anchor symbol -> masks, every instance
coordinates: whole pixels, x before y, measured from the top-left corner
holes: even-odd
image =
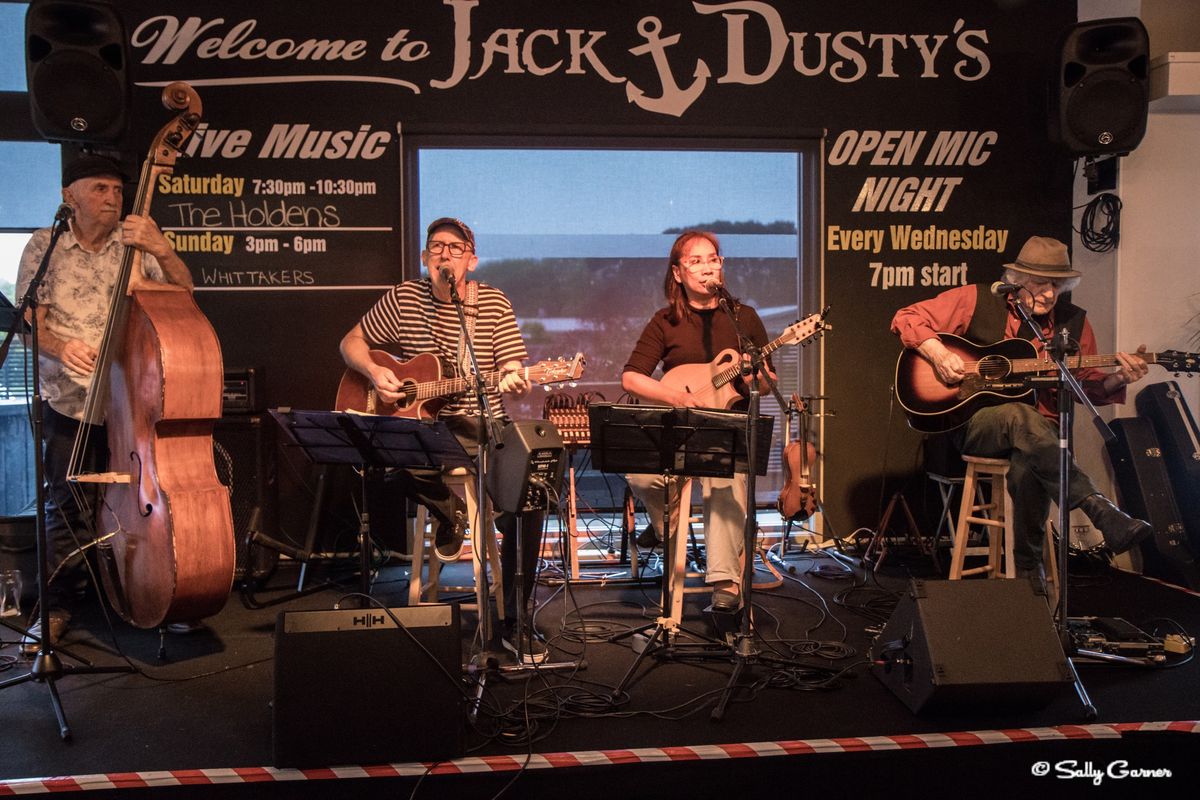
[[[634,103],[644,110],[680,117],[701,94],[711,73],[703,60],[698,59],[693,75],[694,81],[685,89],[681,89],[674,78],[666,54],[666,48],[675,44],[682,38],[678,33],[661,39],[662,23],[657,17],[650,16],[639,20],[638,31],[647,42],[628,51],[636,56],[651,53],[662,85],[663,93],[659,98],[650,98],[631,81],[627,81],[626,92],[628,102]]]

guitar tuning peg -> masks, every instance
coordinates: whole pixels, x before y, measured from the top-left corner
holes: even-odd
[[[543,385],[542,388],[544,392],[549,393],[551,390],[550,386],[546,385]]]
[[[573,381],[572,381],[568,383],[568,386],[572,388],[576,388],[578,386],[577,382]]]

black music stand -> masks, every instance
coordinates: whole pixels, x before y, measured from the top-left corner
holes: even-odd
[[[300,447],[309,459],[315,464],[348,464],[362,469],[363,498],[359,516],[358,542],[360,565],[360,591],[364,598],[370,596],[369,510],[367,506],[366,483],[373,474],[387,468],[420,468],[471,467],[474,463],[450,429],[442,422],[334,411],[300,411],[281,408],[270,412],[290,440],[287,445]]]
[[[683,545],[675,541],[670,525],[670,494],[673,480],[680,477],[728,477],[749,471],[746,435],[747,419],[745,414],[720,410],[659,406],[598,403],[588,407],[593,444],[593,464],[602,472],[661,474],[664,479],[664,516],[661,529],[664,545],[661,614],[654,622],[614,636],[612,642],[653,629],[644,647],[612,693],[614,700],[620,695],[646,655],[662,650],[664,656],[677,655],[669,640],[681,630],[709,643],[706,647],[711,652],[727,652],[726,646],[708,637],[683,628],[670,614],[674,589],[670,575],[674,562],[674,547]],[[755,439],[770,441],[774,418],[760,418]],[[769,447],[758,447],[755,472],[763,475],[767,470]]]

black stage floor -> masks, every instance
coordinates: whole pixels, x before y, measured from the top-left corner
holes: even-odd
[[[272,701],[275,621],[280,612],[330,608],[356,581],[271,608],[250,609],[235,595],[204,631],[165,637],[166,659],[159,659],[160,634],[115,623],[116,643],[138,674],[64,676],[56,684],[73,738],[62,742],[46,684],[27,682],[0,690],[0,795],[87,789],[90,797],[111,793],[111,786],[150,786],[134,796],[215,796],[216,790],[248,796],[309,797],[416,796],[492,797],[516,777],[505,796],[602,797],[620,791],[627,797],[711,796],[744,789],[769,790],[786,782],[789,795],[812,789],[881,791],[899,781],[898,796],[934,796],[966,790],[1017,786],[1040,794],[1093,790],[1094,779],[1080,771],[1072,781],[1030,775],[1036,761],[1094,763],[1097,770],[1124,759],[1130,768],[1168,770],[1171,774],[1122,779],[1125,789],[1159,792],[1163,781],[1190,791],[1200,773],[1200,698],[1197,662],[1173,657],[1165,667],[1082,665],[1079,673],[1100,714],[1094,724],[1086,721],[1077,695],[1068,687],[1042,709],[962,709],[956,714],[916,715],[869,673],[867,654],[872,632],[884,622],[920,561],[895,559],[883,576],[849,568],[833,558],[803,554],[787,559],[795,570],[780,588],[755,594],[758,651],[798,663],[782,672],[755,661],[745,668],[723,721],[710,720],[710,711],[734,668],[727,662],[692,663],[647,657],[617,704],[608,696],[635,658],[629,639],[608,643],[606,636],[654,620],[657,586],[540,585],[537,624],[551,641],[554,660],[583,659],[583,670],[486,679],[481,712],[469,733],[467,759],[440,766],[417,786],[425,766],[414,764],[371,771],[272,770]],[[1158,633],[1200,630],[1200,596],[1133,575],[1101,567],[1072,577],[1070,615],[1120,616]],[[335,643],[304,665],[314,699],[334,693],[362,704],[368,719],[388,717],[372,693],[412,679],[389,663],[363,664],[364,655]],[[98,602],[79,611],[63,646],[98,665],[122,664]],[[372,596],[387,605],[404,605],[408,566],[391,564],[380,571]],[[684,626],[711,634],[706,593],[686,596]],[[28,672],[29,662],[16,657],[12,631],[1,628],[5,680]],[[351,741],[372,732],[330,730],[328,719],[311,718],[312,736]],[[472,649],[476,616],[463,612],[464,654]],[[988,627],[1007,612],[1001,607],[979,614],[978,625]],[[270,584],[294,582],[294,565],[284,564]],[[416,718],[407,729],[417,738],[429,721]],[[527,762],[528,753],[561,755]],[[921,793],[907,782],[925,776]]]

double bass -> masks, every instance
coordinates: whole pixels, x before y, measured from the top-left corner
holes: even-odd
[[[815,447],[808,439],[808,404],[797,394],[792,394],[788,414],[788,422],[793,408],[799,416],[798,439],[786,442],[782,460],[784,483],[776,503],[777,509],[784,520],[803,521],[809,518],[817,511],[818,503],[815,485],[811,481],[811,466],[817,456]],[[790,439],[790,435],[785,433],[785,440]]]
[[[105,422],[110,456],[107,473],[71,474],[74,481],[100,483],[103,496],[99,517],[101,574],[109,601],[120,616],[137,627],[152,628],[175,621],[195,620],[213,615],[223,607],[231,589],[235,566],[233,526],[229,491],[218,479],[213,454],[212,425],[222,412],[223,366],[218,337],[187,288],[145,279],[139,250],[131,246],[125,249],[88,398],[85,422]],[[173,174],[176,157],[200,121],[201,101],[191,86],[177,81],[163,89],[163,104],[177,115],[156,135],[142,169],[132,213],[148,216],[155,185],[161,176]],[[77,440],[76,455],[84,451]]]

